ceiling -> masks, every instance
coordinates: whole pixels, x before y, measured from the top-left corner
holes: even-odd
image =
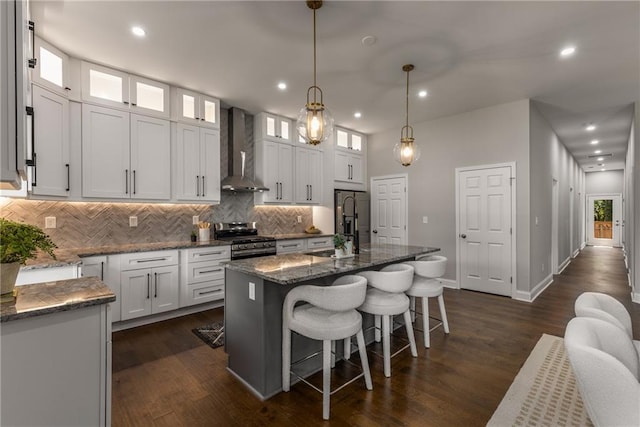
[[[633,102],[640,100],[640,2],[584,1],[543,1],[535,2],[327,1],[317,12],[317,37],[318,83],[337,124],[369,134],[402,127],[405,119],[406,76],[401,66],[410,62],[416,66],[410,75],[410,123],[415,123],[530,97],[586,172],[597,170],[602,162],[608,170],[624,168],[626,148],[633,115]],[[303,1],[31,1],[31,6],[37,34],[71,55],[219,97],[224,105],[240,107],[252,113],[267,111],[295,118],[305,102],[307,89],[312,83],[312,12]],[[594,160],[591,139],[598,139],[602,154],[612,154],[603,161]],[[558,52],[567,45],[576,46],[576,54],[562,59]],[[143,38],[134,37],[129,29],[134,25],[143,26],[147,35]],[[361,41],[368,36],[375,36],[376,43],[367,45]],[[598,127],[591,134],[583,129],[590,122]],[[429,91],[425,99],[415,95],[420,88]],[[276,88],[279,81],[288,83],[285,92]],[[363,114],[359,120],[353,116],[357,110]]]

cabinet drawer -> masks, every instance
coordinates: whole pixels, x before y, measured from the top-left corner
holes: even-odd
[[[186,288],[186,292],[183,293],[183,297],[182,306],[187,306],[209,302],[224,299],[224,279],[218,280],[189,285]]]
[[[307,239],[307,250],[311,251],[318,250],[332,249],[334,247],[333,240],[332,236],[326,236],[328,237],[323,237],[311,238]]]
[[[212,263],[207,263],[204,262],[200,263],[189,263],[187,267],[187,283],[197,283],[205,281],[217,280],[224,280],[224,275],[225,267],[222,265],[212,265]]]
[[[304,239],[297,239],[293,240],[285,240],[276,242],[277,254],[287,253],[294,253],[304,251],[306,247]]]
[[[159,251],[121,254],[121,271],[134,270],[134,269],[149,268],[163,266],[178,265],[178,250],[169,250],[167,251]]]
[[[213,246],[215,247],[210,247],[194,249],[189,249],[187,252],[187,262],[190,263],[194,262],[213,261],[215,260],[220,261],[225,261],[230,260],[230,246]]]

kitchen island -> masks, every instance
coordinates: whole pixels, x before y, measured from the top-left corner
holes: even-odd
[[[294,287],[305,284],[330,285],[337,277],[366,270],[378,270],[387,265],[414,259],[418,256],[438,252],[438,248],[415,246],[364,244],[359,254],[349,258],[334,259],[327,254],[320,256],[316,254],[288,254],[232,261],[226,264],[225,279],[225,349],[228,354],[228,369],[263,400],[281,392],[282,305],[286,294]],[[322,343],[294,334],[292,338],[292,361],[297,361],[321,348]],[[298,366],[298,371],[305,376],[320,369],[319,360],[311,359]]]

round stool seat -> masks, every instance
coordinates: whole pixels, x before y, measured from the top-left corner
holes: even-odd
[[[415,275],[413,283],[410,289],[406,291],[407,295],[415,297],[437,297],[443,294],[443,286],[441,282],[435,279],[431,279]]]
[[[355,335],[362,328],[362,315],[355,310],[344,312],[334,312],[317,307],[310,304],[304,304],[294,309],[292,317],[289,322],[289,329],[307,337],[318,340],[336,340]]]
[[[358,310],[375,315],[394,315],[403,313],[409,309],[410,299],[403,293],[391,293],[380,290],[376,288],[368,288],[365,301],[358,309]]]

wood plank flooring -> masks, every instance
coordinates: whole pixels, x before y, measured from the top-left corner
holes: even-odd
[[[331,401],[331,424],[341,426],[478,426],[486,424],[542,333],[563,336],[566,324],[573,316],[573,301],[583,291],[605,292],[622,301],[632,315],[636,340],[640,338],[640,305],[631,303],[622,251],[614,248],[586,247],[533,303],[518,302],[508,298],[468,291],[445,289],[445,301],[451,332],[447,337],[440,327],[431,333],[431,350],[424,349],[421,333],[416,332],[420,357],[412,358],[408,350],[392,359],[392,378],[385,378],[382,373],[382,360],[373,354],[369,355],[374,385],[374,391],[367,391],[358,381],[333,395]],[[226,355],[222,348],[211,349],[191,332],[192,328],[223,319],[222,308],[113,334],[113,382],[112,425],[117,426],[309,426],[326,424],[321,420],[322,396],[303,384],[295,384],[290,393],[282,393],[266,401],[260,401],[226,370]],[[437,303],[432,301],[430,312],[438,314]]]

